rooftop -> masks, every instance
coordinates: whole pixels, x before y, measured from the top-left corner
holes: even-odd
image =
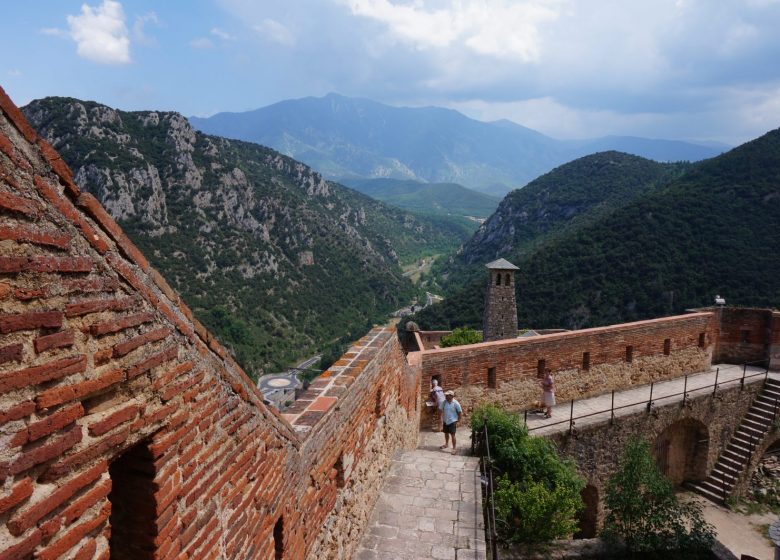
[[[496,260],[485,265],[487,269],[502,270],[519,270],[519,268],[505,259],[501,258]]]

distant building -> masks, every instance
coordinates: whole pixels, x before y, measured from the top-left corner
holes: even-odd
[[[502,258],[487,264],[486,267],[489,271],[485,300],[483,320],[483,341],[491,341],[518,337],[518,328],[516,298],[515,293],[515,271],[520,270],[515,265]]]

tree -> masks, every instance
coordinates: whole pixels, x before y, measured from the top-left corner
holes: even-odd
[[[455,328],[449,335],[442,336],[440,343],[440,346],[444,348],[448,347],[471,344],[474,344],[482,342],[482,335],[473,329],[465,327]]]
[[[703,518],[701,506],[695,501],[680,501],[675,495],[671,484],[658,469],[651,456],[648,443],[633,438],[626,447],[620,460],[618,470],[607,482],[605,504],[608,511],[605,521],[603,535],[608,540],[623,540],[629,553],[635,556],[640,555],[651,558],[665,556],[670,552],[681,553],[686,558],[707,558],[715,538],[715,530]]]
[[[475,432],[481,432],[487,426],[494,469],[504,474],[498,478],[494,496],[499,535],[506,541],[524,543],[539,543],[569,536],[577,530],[577,514],[584,507],[580,493],[584,485],[573,464],[560,458],[553,444],[545,438],[530,436],[518,416],[507,412],[495,405],[487,404],[478,408],[472,418],[472,426]]]

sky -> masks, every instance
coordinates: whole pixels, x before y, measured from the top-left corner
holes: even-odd
[[[286,99],[338,93],[399,106],[439,106],[453,108],[480,120],[509,119],[557,138],[586,138],[612,134],[739,144],[780,126],[780,0],[164,0],[40,0],[7,4],[0,25],[0,84],[19,105],[50,94],[94,100],[125,110],[175,110],[187,115],[207,116],[217,112],[251,110]]]

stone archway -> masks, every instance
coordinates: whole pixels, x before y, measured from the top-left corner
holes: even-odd
[[[598,531],[599,501],[599,496],[598,489],[592,485],[588,485],[580,492],[585,506],[579,515],[578,524],[578,531],[574,536],[575,539],[581,539],[596,538]]]
[[[709,448],[709,434],[707,426],[700,421],[690,418],[686,418],[677,421],[668,426],[657,436],[653,448],[653,457],[662,473],[676,486],[688,481],[697,481],[704,480],[707,475],[707,460]]]

